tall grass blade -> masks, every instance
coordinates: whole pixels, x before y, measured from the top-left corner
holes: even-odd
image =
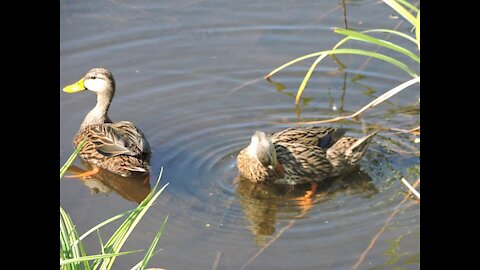
[[[61,179],[66,171],[70,166],[73,162],[75,158],[83,147],[86,141],[84,139],[79,145],[68,159],[65,164],[61,167],[60,172],[60,179]]]
[[[147,266],[147,265],[151,258],[154,252],[154,250],[162,234],[163,234],[164,228],[168,220],[168,214],[164,221],[156,235],[149,248],[145,256],[139,269],[141,270],[145,270]]]
[[[319,63],[322,60],[329,54],[327,53],[325,53],[316,59],[307,72],[297,92],[295,100],[295,104],[298,105],[302,94],[307,85],[308,82],[315,68]]]
[[[286,63],[267,74],[264,78],[268,80],[272,76],[287,67],[301,61],[309,58],[316,57],[320,56],[326,53],[329,54],[356,54],[373,57],[387,62],[400,68],[413,77],[419,76],[405,64],[393,58],[377,53],[363,50],[353,49],[336,49],[334,50],[327,50],[313,53],[302,56],[295,59]]]
[[[384,2],[392,8],[403,17],[413,25],[415,26],[415,17],[407,10],[395,0],[383,0],[383,2]]]
[[[168,185],[168,183],[166,184],[157,192],[156,189],[160,180],[164,168],[162,168],[156,184],[148,196],[140,203],[139,207],[143,207],[141,210],[132,212],[122,224],[114,233],[107,243],[105,245],[105,250],[110,253],[115,253],[119,252],[121,248],[127,239],[130,234],[147,211],[153,203]],[[100,269],[110,269],[115,261],[115,257],[103,259]],[[94,262],[94,266],[98,265],[101,261],[97,260]]]
[[[130,251],[115,253],[102,254],[86,256],[70,259],[64,260],[60,260],[60,266],[68,264],[83,262],[85,263],[91,260],[95,260],[115,257],[128,254],[135,253],[142,251],[143,250],[136,250],[134,251]]]
[[[104,244],[99,231],[98,228],[96,231],[98,238],[101,251],[101,254],[105,254],[104,249]]]
[[[409,40],[415,44],[417,44],[417,40],[406,34],[402,33],[398,31],[387,29],[370,29],[372,30],[368,30],[360,32],[361,33],[380,32],[388,33],[396,35],[404,38]],[[342,45],[347,41],[351,39],[350,37],[347,37],[343,39],[334,46],[333,49],[334,50],[341,46]]]
[[[117,215],[106,220],[93,227],[79,237],[78,241],[80,241],[82,240],[89,235],[100,228],[120,218],[125,216],[130,213],[134,211],[138,211],[144,208],[142,207],[138,207],[136,208]]]
[[[415,31],[417,44],[419,51],[420,49],[420,12],[418,12],[416,19],[416,33]]]
[[[129,270],[138,270],[141,265],[143,262],[144,261],[140,261],[134,266]],[[164,270],[166,269],[160,268],[148,268],[147,270]],[[152,254],[152,257],[159,253],[161,250],[162,249],[158,250]]]
[[[372,57],[381,60],[385,61],[401,69],[413,77],[418,77],[418,75],[404,63],[391,57],[381,54],[374,52],[364,50],[354,49],[337,49],[335,50],[328,50],[329,54],[354,54]]]
[[[370,43],[390,49],[406,55],[416,62],[419,63],[420,61],[420,57],[408,50],[400,46],[388,41],[380,39],[361,33],[352,30],[344,29],[335,29],[334,32],[342,35],[346,35],[353,39],[358,40],[365,42]]]
[[[62,250],[68,252],[69,256],[64,256],[64,258],[69,259],[73,259],[82,257],[86,256],[85,251],[81,242],[74,244],[78,238],[78,234],[72,221],[68,214],[64,211],[62,207],[60,207],[60,239],[63,244],[61,243]],[[84,262],[84,269],[89,270],[90,268],[87,262]],[[73,266],[75,269],[79,267],[79,264],[75,263]],[[62,249],[66,246],[69,246],[64,249]]]
[[[419,9],[413,5],[408,2],[404,0],[397,0],[397,2],[403,5],[407,8],[412,9],[413,11],[418,13],[419,11]]]
[[[410,36],[401,32],[395,30],[385,29],[369,29],[371,30],[367,30],[360,32],[363,33],[380,32],[388,33],[396,35],[402,37],[411,41],[416,44],[416,40]]]
[[[267,80],[275,74],[289,66],[306,59],[319,56],[326,52],[327,51],[320,51],[322,52],[317,52],[305,55],[302,56],[288,62],[275,69],[263,77]]]
[[[295,103],[297,105],[306,86],[308,81],[312,74],[314,69],[322,59],[324,59],[327,54],[355,54],[367,56],[379,59],[387,62],[400,68],[415,78],[419,76],[405,64],[395,59],[385,55],[374,52],[362,50],[354,49],[337,49],[335,50],[330,50],[319,52],[320,56],[312,65],[307,73],[304,78],[297,92]]]
[[[64,221],[62,217],[60,219],[60,259],[69,259],[73,257],[73,254],[71,249],[71,245],[69,239],[69,237],[70,233],[69,233]],[[67,265],[66,267],[62,267],[61,269],[70,270],[70,269],[74,269],[73,265]]]

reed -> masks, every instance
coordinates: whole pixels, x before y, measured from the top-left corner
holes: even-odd
[[[60,270],[69,270],[86,269],[84,270],[97,269],[105,270],[112,269],[116,257],[138,252],[143,250],[121,251],[121,249],[136,226],[140,221],[147,211],[168,185],[168,183],[158,190],[158,186],[163,172],[163,168],[161,168],[160,174],[154,187],[147,197],[134,209],[114,216],[98,224],[80,236],[76,229],[72,219],[64,209],[60,206]],[[131,268],[133,270],[142,270],[146,268],[151,258],[156,254],[155,249],[162,235],[168,219],[168,214],[161,225],[143,259]],[[99,254],[91,255],[87,255],[83,246],[82,240],[94,232],[97,232],[100,246],[100,250]],[[99,229],[108,224],[123,217],[127,217],[117,229],[106,243],[103,243],[100,234]],[[81,143],[60,170],[60,179],[71,164],[83,146],[83,143]]]
[[[397,67],[408,74],[414,79],[418,78],[418,83],[420,76],[414,72],[412,68],[407,64],[399,60],[392,56],[372,51],[355,49],[342,47],[349,41],[354,40],[378,46],[407,56],[416,64],[420,64],[420,58],[419,54],[420,48],[420,10],[404,0],[382,0],[416,28],[413,36],[395,30],[385,29],[372,29],[360,32],[348,29],[333,28],[334,33],[347,36],[341,40],[330,50],[325,50],[304,55],[290,61],[280,66],[263,77],[267,80],[271,82],[271,77],[279,72],[292,65],[307,59],[317,57],[311,65],[298,88],[295,100],[295,104],[297,107],[303,93],[307,86],[309,80],[318,64],[328,56],[343,54],[348,54],[365,56],[381,60],[391,64]],[[377,33],[388,33],[408,40],[415,44],[418,50],[410,50],[392,42],[372,36]],[[413,11],[412,14],[407,8]]]

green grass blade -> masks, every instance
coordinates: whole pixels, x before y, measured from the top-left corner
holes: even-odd
[[[362,31],[361,33],[381,32],[393,34],[404,38],[409,40],[415,44],[417,43],[415,39],[408,35],[401,32],[395,30],[385,29],[371,29],[370,30]]]
[[[168,220],[168,214],[164,221],[156,235],[150,246],[150,247],[147,252],[139,269],[141,270],[145,270],[147,266],[147,265],[151,258],[153,254],[155,248],[162,234],[163,234],[164,228]]]
[[[61,179],[66,171],[70,166],[73,162],[75,158],[83,147],[85,143],[85,140],[79,144],[79,145],[68,159],[66,163],[61,167],[60,172],[60,179]]]
[[[365,34],[350,30],[346,29],[335,29],[334,32],[339,34],[348,36],[352,38],[353,39],[358,40],[369,43],[375,44],[398,52],[406,55],[419,64],[420,60],[419,56],[404,48],[391,42],[373,37]]]
[[[97,228],[96,232],[98,237],[99,243],[101,249],[101,253],[104,254],[105,254],[104,251],[104,244],[99,231]]]
[[[73,257],[73,255],[69,239],[69,235],[70,235],[68,231],[67,226],[64,221],[62,217],[60,219],[60,259],[69,259]],[[71,265],[67,265],[67,266],[61,268],[67,270],[73,269],[75,268]]]
[[[317,57],[323,54],[328,51],[322,51],[313,53],[301,56],[286,63],[275,69],[263,77],[266,79],[268,79],[271,77],[282,70],[294,64],[299,62],[310,58]],[[403,33],[394,30],[384,29],[374,29],[370,30],[364,31],[361,33],[376,32],[384,32],[394,34],[401,37],[405,38],[413,42],[413,43],[417,44],[417,41],[413,38]],[[339,46],[343,44],[351,38],[347,37],[346,37],[335,45],[332,50],[336,50]]]
[[[353,54],[367,56],[388,62],[389,63],[400,68],[413,77],[418,77],[418,75],[405,64],[395,59],[385,55],[369,51],[354,49],[337,49],[335,50],[331,50],[319,52],[320,56],[312,65],[307,73],[304,78],[297,92],[295,103],[297,105],[306,86],[308,81],[309,80],[314,69],[322,59],[324,59],[326,55],[333,54]]]
[[[156,189],[162,175],[163,167],[155,185],[155,186],[147,197],[140,203],[139,207],[144,207],[141,210],[132,212],[122,225],[117,229],[109,240],[105,245],[105,249],[107,252],[114,253],[119,252],[121,248],[127,239],[130,234],[147,211],[153,203],[168,185],[168,183],[161,188],[157,193]],[[110,269],[112,265],[115,260],[115,257],[111,257],[103,260],[102,264],[100,269]],[[94,263],[94,266],[101,262],[97,259]]]
[[[415,26],[415,17],[406,9],[395,0],[383,0],[383,2],[390,6],[393,9],[408,21],[413,25]]]
[[[134,266],[129,270],[138,270],[141,265],[143,261],[143,260],[139,262]],[[160,252],[161,250],[162,249],[158,250],[151,255],[154,256]],[[159,270],[163,268],[148,268],[151,269],[159,269]]]
[[[138,207],[135,209],[133,209],[117,215],[110,218],[104,221],[93,227],[79,237],[80,242],[82,240],[89,235],[100,228],[118,219],[127,215],[128,214],[133,212],[134,211],[138,211],[144,208],[142,207]]]
[[[330,54],[328,53],[324,53],[316,59],[307,72],[297,92],[295,100],[295,104],[298,105],[299,102],[302,94],[307,85],[308,82],[315,68],[319,63],[322,60],[328,55]]]
[[[142,262],[141,260],[140,262],[139,262],[134,266],[129,270],[139,270],[137,269],[141,266]]]
[[[405,64],[400,61],[388,56],[374,52],[364,50],[354,49],[335,49],[337,50],[332,50],[326,51],[332,54],[353,54],[367,56],[375,58],[381,60],[385,61],[401,69],[413,77],[418,77],[418,75],[411,69]]]
[[[64,250],[68,251],[70,256],[64,256],[64,258],[72,259],[79,258],[86,256],[86,254],[84,250],[83,245],[79,240],[77,244],[73,244],[78,238],[78,234],[72,221],[68,214],[64,211],[62,207],[60,207],[60,224],[61,230],[60,232],[61,236],[61,240],[66,241],[61,245],[62,249],[66,244],[70,246]],[[84,269],[89,270],[90,268],[87,262],[84,262]],[[78,263],[73,265],[75,269],[79,267]],[[63,227],[63,232],[61,231]]]
[[[411,9],[415,12],[418,13],[419,11],[419,9],[413,5],[408,2],[404,0],[395,0],[399,3],[405,6],[406,8]]]
[[[270,78],[270,77],[289,66],[301,61],[309,58],[316,57],[323,54],[323,53],[327,51],[322,51],[313,53],[305,55],[304,55],[288,62],[275,69],[263,77],[266,79]]]
[[[135,253],[142,251],[143,250],[137,250],[133,251],[128,251],[116,253],[101,254],[95,255],[85,256],[77,258],[70,259],[64,260],[60,260],[60,266],[68,264],[72,264],[82,262],[86,263],[87,262],[91,260],[95,260],[109,258],[115,257],[128,254]]]
[[[420,49],[420,12],[418,12],[416,19],[416,33],[415,31],[417,44],[419,51]]]
[[[370,29],[372,30],[368,30],[360,32],[361,33],[380,32],[388,33],[396,35],[404,38],[409,40],[415,44],[417,44],[417,40],[408,35],[400,32],[398,31],[387,29]],[[342,45],[347,41],[351,39],[350,37],[347,37],[343,39],[334,46],[333,49],[334,50],[341,46]]]

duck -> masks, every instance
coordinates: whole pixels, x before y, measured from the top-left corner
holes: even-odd
[[[100,168],[124,177],[129,177],[141,174],[148,174],[150,171],[151,148],[143,132],[131,122],[127,121],[114,122],[109,118],[108,113],[109,108],[115,93],[115,81],[111,72],[105,68],[92,68],[76,83],[67,86],[62,90],[67,93],[76,93],[85,90],[95,93],[97,96],[97,101],[96,105],[85,117],[79,129],[74,138],[73,144],[76,149],[83,141],[84,145],[79,154],[82,160],[86,161],[93,165],[93,170],[81,174],[70,176],[66,178],[81,177],[89,177],[99,172]]]
[[[327,179],[348,174],[359,164],[375,134],[377,134],[378,130],[360,138],[349,137],[345,136],[346,130],[342,128],[310,126],[312,127],[302,127],[290,128],[268,135],[262,131],[255,131],[248,146],[242,149],[237,156],[237,167],[242,177],[257,183],[268,183],[294,185],[310,183],[312,187],[310,194],[314,193],[319,183]]]

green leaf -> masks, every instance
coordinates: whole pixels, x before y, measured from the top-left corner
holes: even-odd
[[[77,241],[79,244],[74,244],[78,238],[78,234],[72,221],[68,214],[64,211],[62,207],[60,207],[60,231],[61,251],[64,255],[63,258],[67,259],[71,259],[80,258],[86,256],[82,243]],[[87,262],[84,262],[84,268],[88,270],[90,268]],[[78,269],[79,265],[78,264],[74,264],[73,267]]]
[[[413,5],[408,2],[404,0],[395,0],[399,3],[403,5],[407,8],[412,9],[413,11],[418,13],[419,11],[419,9]]]
[[[295,103],[297,105],[311,75],[314,69],[322,59],[324,59],[326,55],[333,54],[354,54],[372,57],[378,59],[385,61],[393,65],[398,67],[403,70],[414,78],[419,76],[405,64],[395,59],[385,55],[374,52],[362,50],[354,49],[337,49],[335,50],[329,50],[316,53],[310,55],[319,56],[317,60],[312,64],[297,92]]]
[[[137,207],[137,208],[130,210],[112,217],[104,221],[93,227],[79,237],[79,241],[83,240],[86,237],[95,231],[104,226],[120,218],[125,216],[130,213],[135,211],[139,211],[144,208],[142,207]]]
[[[297,92],[297,94],[295,99],[295,103],[297,106],[299,102],[302,94],[307,85],[308,82],[315,68],[319,63],[322,60],[328,55],[330,54],[328,53],[323,53],[321,56],[316,59],[307,72]]]
[[[64,260],[60,260],[60,266],[67,264],[71,264],[81,262],[86,262],[91,260],[95,260],[115,257],[128,254],[135,253],[142,251],[143,250],[137,250],[133,251],[130,251],[115,253],[102,254],[86,256],[70,259]]]
[[[305,55],[297,58],[286,63],[275,69],[269,73],[265,76],[265,79],[268,79],[275,74],[287,67],[301,61],[309,58],[316,57],[323,54],[326,51],[320,51],[322,52],[317,52]]]
[[[61,167],[60,172],[60,179],[61,179],[66,171],[70,166],[73,162],[75,158],[83,147],[86,141],[87,140],[83,140],[79,145],[68,159],[66,163]]]
[[[369,43],[375,44],[398,52],[406,55],[418,63],[420,62],[420,60],[419,56],[404,48],[391,42],[373,37],[365,34],[350,30],[346,29],[335,29],[334,31],[339,34],[346,35],[354,39]]]
[[[156,184],[150,193],[140,204],[137,208],[144,208],[139,211],[135,211],[130,214],[127,218],[114,233],[109,240],[105,245],[105,250],[111,253],[115,253],[119,252],[121,248],[127,239],[130,234],[147,211],[153,203],[168,185],[168,183],[163,186],[157,193],[156,189],[157,187],[163,172],[163,168],[162,168]],[[114,257],[104,259],[100,268],[101,269],[110,269],[112,266],[116,258]],[[93,264],[95,268],[101,261],[97,260]]]
[[[420,49],[420,12],[418,12],[416,19],[416,32],[415,30],[417,44],[419,51]]]
[[[392,8],[403,17],[413,25],[415,26],[415,18],[412,14],[396,1],[394,0],[383,0],[383,2],[384,2]]]
[[[162,234],[163,234],[164,228],[168,220],[168,214],[160,228],[151,244],[149,249],[146,254],[139,269],[142,270],[144,270],[147,266],[147,265],[151,258],[154,252],[154,250]]]
[[[415,39],[408,35],[401,32],[395,30],[385,29],[371,29],[363,31],[361,33],[381,32],[388,33],[396,35],[400,37],[402,37],[414,43],[415,44],[417,43]]]

